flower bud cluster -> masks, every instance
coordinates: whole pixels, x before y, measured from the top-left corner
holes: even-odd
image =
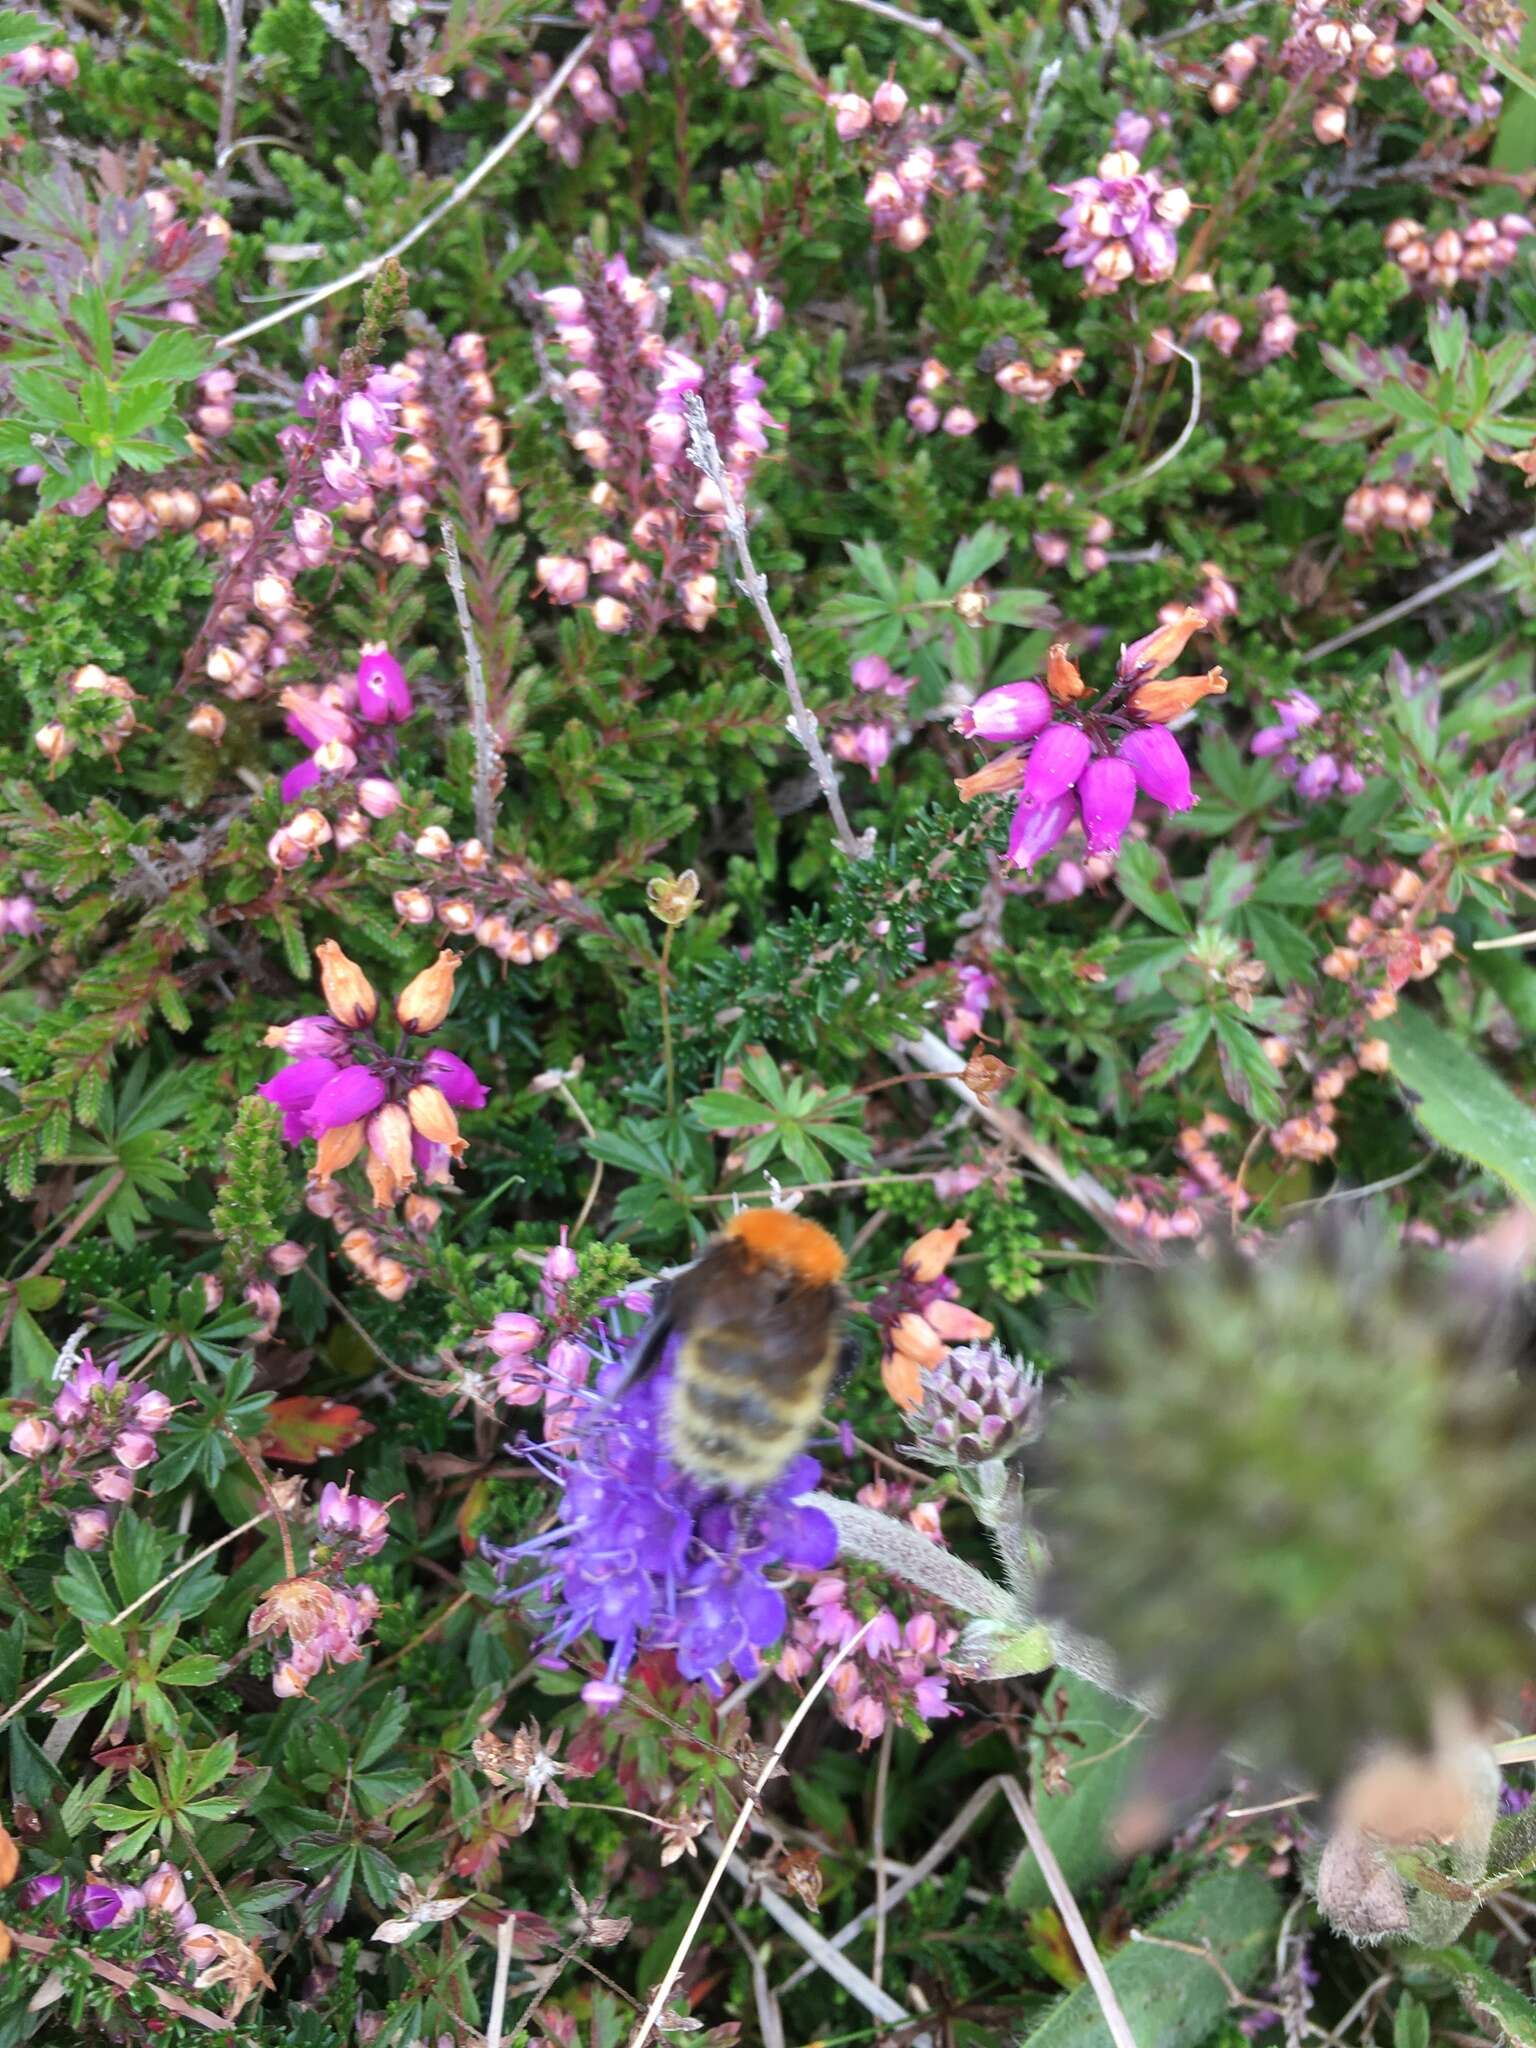
[[[1139,792],[1175,812],[1194,805],[1188,762],[1167,725],[1207,695],[1224,693],[1228,685],[1220,668],[1166,679],[1161,673],[1208,622],[1202,613],[1188,610],[1122,650],[1113,684],[1093,699],[1065,643],[1050,648],[1045,677],[1004,684],[985,693],[956,720],[956,731],[1010,747],[977,772],[956,781],[962,800],[1016,789],[1021,792],[1009,836],[1007,859],[1028,870],[1080,822],[1091,855],[1114,855],[1130,823]]]
[[[1437,507],[1433,490],[1396,481],[1383,484],[1364,483],[1351,492],[1345,501],[1341,522],[1344,532],[1368,539],[1380,530],[1407,535],[1426,532],[1432,524]]]
[[[741,88],[751,83],[757,67],[751,44],[739,33],[746,0],[680,0],[681,12],[707,40],[717,64],[731,86]]]
[[[611,8],[605,0],[579,0],[575,13],[595,32],[592,56],[573,71],[565,93],[539,116],[534,131],[561,163],[572,169],[581,162],[587,140],[596,129],[620,119],[620,102],[643,88],[647,76],[667,68],[650,24],[659,10],[659,0],[642,0],[642,5]],[[546,53],[535,52],[518,71],[518,90],[510,96],[510,104],[521,104],[536,94],[553,74],[553,62]]]
[[[891,76],[867,99],[854,91],[833,95],[830,103],[838,138],[856,146],[859,161],[868,178],[863,199],[876,241],[887,241],[903,252],[913,252],[925,242],[932,228],[925,209],[934,194],[982,191],[987,183],[976,142],[964,138],[940,145],[936,132],[948,118],[944,110],[926,102],[913,106],[905,89]]]
[[[1176,1143],[1184,1171],[1170,1187],[1151,1176],[1132,1176],[1133,1192],[1115,1202],[1115,1215],[1123,1230],[1133,1231],[1155,1245],[1202,1237],[1209,1221],[1222,1222],[1250,1207],[1253,1199],[1230,1172],[1218,1154],[1217,1144],[1226,1140],[1229,1150],[1237,1151],[1232,1120],[1216,1111],[1207,1111],[1198,1124],[1181,1128]]]
[[[50,1407],[22,1416],[10,1436],[10,1451],[34,1464],[41,1476],[41,1497],[48,1502],[66,1489],[85,1485],[95,1504],[67,1510],[73,1541],[80,1549],[95,1550],[107,1541],[117,1508],[134,1496],[137,1475],[153,1463],[158,1453],[157,1437],[175,1411],[168,1397],[153,1387],[121,1378],[117,1360],[99,1367],[87,1351],[60,1388]]]
[[[560,949],[559,919],[581,917],[585,911],[570,882],[557,878],[546,884],[538,882],[526,865],[514,859],[494,860],[482,841],[472,838],[456,844],[441,826],[428,826],[411,841],[400,840],[400,846],[423,865],[420,883],[394,890],[393,908],[404,924],[423,927],[436,922],[454,936],[471,937],[507,965],[527,966],[543,962]]]
[[[138,727],[133,708],[139,697],[124,677],[106,672],[97,662],[87,662],[64,679],[64,699],[59,716],[44,723],[33,734],[33,743],[55,774],[80,744],[113,758]]]
[[[1430,231],[1413,218],[1403,217],[1391,222],[1383,236],[1384,247],[1421,297],[1443,295],[1509,269],[1516,259],[1521,241],[1536,230],[1527,216],[1509,211],[1496,219],[1480,216],[1465,218],[1459,226]]]
[[[317,1140],[314,1177],[322,1187],[361,1156],[375,1208],[388,1211],[420,1181],[426,1185],[451,1185],[451,1166],[468,1149],[457,1124],[456,1110],[483,1108],[488,1093],[462,1058],[440,1047],[418,1055],[418,1040],[440,1028],[449,1010],[459,957],[446,949],[405,987],[394,1004],[395,1021],[405,1035],[397,1051],[387,1053],[375,1032],[380,1000],[363,972],[329,939],[315,949],[329,1015],[301,1018],[269,1029],[265,1042],[296,1056],[256,1092],[281,1110],[283,1136],[290,1145]]]
[[[761,401],[765,385],[752,359],[738,357],[725,335],[700,360],[667,343],[659,328],[663,295],[618,256],[600,264],[589,257],[581,284],[550,289],[541,296],[565,365],[559,388],[575,426],[570,443],[599,477],[588,498],[608,524],[579,553],[542,555],[537,562],[538,587],[557,605],[585,605],[592,624],[603,633],[654,632],[670,619],[695,632],[707,627],[719,603],[718,560],[724,505],[716,484],[695,470],[689,458],[685,399],[697,396],[718,442],[728,488],[739,502],[775,423]]]
[[[780,1677],[796,1683],[815,1671],[828,1655],[850,1641],[867,1622],[871,1625],[856,1649],[833,1673],[827,1692],[835,1720],[859,1736],[861,1750],[881,1738],[889,1726],[923,1731],[928,1724],[960,1712],[950,1699],[945,1665],[958,1636],[948,1616],[905,1588],[893,1601],[891,1583],[851,1558],[841,1561],[837,1570],[817,1576],[801,1597],[774,1667]],[[859,1489],[857,1501],[876,1512],[902,1516],[933,1543],[943,1545],[938,1502],[915,1503],[912,1486],[880,1481]]]
[[[401,665],[382,642],[363,645],[355,674],[318,688],[292,687],[280,693],[288,732],[308,749],[306,757],[287,771],[279,787],[284,802],[305,804],[269,837],[267,856],[282,871],[298,869],[327,842],[344,851],[367,837],[371,820],[388,818],[400,807],[401,793],[393,777],[397,728],[412,716],[413,699]],[[216,706],[199,706],[187,723],[217,743],[224,721]],[[192,720],[207,720],[210,713],[219,723],[194,725]]]
[[[907,1248],[896,1283],[870,1305],[869,1312],[880,1330],[882,1343],[881,1371],[885,1387],[899,1407],[910,1413],[922,1399],[922,1374],[940,1365],[952,1345],[977,1343],[992,1337],[993,1325],[960,1305],[957,1286],[945,1270],[970,1231],[970,1224],[959,1220],[948,1227],[927,1232]]]
[[[1138,154],[1119,146],[1102,157],[1094,174],[1053,188],[1071,201],[1058,220],[1064,232],[1053,248],[1068,269],[1082,269],[1088,296],[1111,295],[1129,280],[1148,285],[1167,283],[1173,277],[1177,260],[1177,230],[1188,218],[1192,203],[1188,191],[1180,185],[1166,186],[1157,171],[1143,169]]]
[[[73,50],[66,45],[46,46],[32,42],[0,58],[0,81],[25,90],[66,89],[74,85],[79,75],[79,62]]]
[[[1309,693],[1298,689],[1273,702],[1277,723],[1260,728],[1249,744],[1253,755],[1270,759],[1278,772],[1294,784],[1298,795],[1308,802],[1319,802],[1334,796],[1350,799],[1364,791],[1366,779],[1356,756],[1368,755],[1372,728],[1357,719],[1325,714]]]
[[[279,1698],[303,1697],[311,1681],[329,1665],[346,1665],[361,1659],[365,1637],[382,1608],[371,1585],[345,1583],[343,1573],[381,1551],[389,1535],[389,1504],[351,1493],[350,1483],[344,1488],[327,1483],[315,1512],[314,1535],[307,1572],[270,1586],[248,1620],[249,1636],[286,1636],[289,1640],[274,1651],[273,1693]]]
[[[1278,285],[1258,293],[1253,301],[1252,314],[1255,330],[1252,341],[1238,367],[1251,372],[1294,353],[1300,330],[1290,308],[1289,293]],[[1188,329],[1187,339],[1207,341],[1223,357],[1234,358],[1244,341],[1245,321],[1227,307],[1209,309],[1198,316]],[[1156,330],[1148,349],[1148,360],[1155,364],[1168,360],[1172,353],[1168,329]]]
[[[732,316],[755,344],[781,327],[785,311],[782,301],[767,289],[759,260],[744,250],[735,250],[724,259],[725,279],[693,275],[688,280],[689,291],[709,307],[718,321]]]

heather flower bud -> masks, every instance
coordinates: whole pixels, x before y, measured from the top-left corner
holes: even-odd
[[[56,1446],[59,1440],[59,1431],[53,1422],[45,1416],[35,1415],[24,1418],[14,1427],[10,1439],[10,1448],[16,1455],[32,1460],[43,1457]]]
[[[69,1516],[71,1539],[75,1547],[88,1551],[100,1549],[107,1541],[111,1532],[111,1519],[102,1508],[89,1508],[71,1512]]]
[[[1059,703],[1069,703],[1086,695],[1086,686],[1075,663],[1071,660],[1068,647],[1062,642],[1049,647],[1047,659],[1047,687],[1052,697]]]
[[[315,948],[315,955],[320,968],[322,991],[328,1008],[336,1021],[353,1029],[372,1023],[378,1012],[378,996],[362,971],[346,954],[334,940],[324,940]]]
[[[267,1254],[268,1265],[282,1277],[287,1277],[300,1270],[307,1262],[309,1254],[305,1245],[289,1240],[278,1243]]]
[[[57,767],[73,752],[75,743],[61,723],[55,720],[46,723],[34,733],[34,744],[51,766]]]
[[[907,1421],[915,1439],[913,1450],[927,1462],[942,1466],[975,1465],[991,1459],[1006,1459],[1040,1432],[1043,1398],[1040,1380],[1032,1370],[1020,1367],[994,1344],[969,1344],[956,1347],[934,1366],[923,1372],[921,1404],[908,1412]]]
[[[877,88],[870,103],[874,118],[883,125],[891,126],[899,122],[908,105],[908,94],[894,79],[887,79]]]
[[[431,966],[415,976],[400,994],[395,1005],[397,1019],[407,1031],[419,1034],[434,1032],[444,1021],[451,1005],[459,956],[448,949],[442,949]]]
[[[186,721],[186,730],[196,736],[216,745],[223,739],[227,725],[226,715],[215,705],[206,703],[195,706]]]
[[[620,600],[606,595],[598,598],[590,609],[593,623],[599,631],[612,634],[622,633],[628,628],[631,618],[630,608]]]
[[[128,1429],[119,1433],[113,1442],[112,1451],[116,1462],[128,1471],[140,1470],[155,1460],[157,1449],[153,1436],[145,1430]]]
[[[1165,723],[1179,716],[1207,695],[1226,693],[1227,681],[1221,669],[1217,666],[1207,673],[1148,682],[1131,692],[1126,706],[1136,717],[1152,723]]]
[[[1320,144],[1331,145],[1343,141],[1347,133],[1348,118],[1346,106],[1324,102],[1313,111],[1311,126],[1315,138]]]
[[[849,140],[864,132],[870,125],[874,115],[870,103],[855,93],[849,92],[836,96],[832,103],[835,116],[835,130],[840,139]]]

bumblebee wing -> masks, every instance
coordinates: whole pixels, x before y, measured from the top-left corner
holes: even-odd
[[[656,1369],[676,1326],[670,1311],[672,1289],[669,1283],[661,1282],[654,1291],[652,1298],[652,1315],[635,1339],[626,1361],[627,1367],[622,1380],[614,1390],[615,1398]]]

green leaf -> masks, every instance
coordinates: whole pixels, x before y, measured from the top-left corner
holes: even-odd
[[[1218,1055],[1228,1092],[1234,1102],[1262,1123],[1273,1126],[1281,1120],[1283,1106],[1274,1069],[1254,1032],[1233,1011],[1224,1009],[1213,1013]]]
[[[1160,857],[1146,842],[1128,839],[1123,842],[1116,864],[1116,879],[1123,895],[1149,918],[1165,930],[1183,935],[1190,931],[1189,921],[1164,878],[1164,869]]]
[[[1412,1995],[1405,1993],[1398,2004],[1394,2017],[1393,2048],[1429,2048],[1430,2028],[1428,2012]]]
[[[1536,1207],[1536,1115],[1469,1047],[1416,1006],[1404,1004],[1395,1015],[1377,1028],[1392,1050],[1392,1075],[1406,1096],[1415,1117],[1432,1139],[1496,1175],[1522,1202]]]
[[[127,1606],[138,1600],[154,1586],[160,1576],[166,1552],[165,1540],[153,1525],[125,1509],[114,1526],[111,1553],[112,1570],[120,1595],[120,1605]]]
[[[1222,1975],[1202,1956],[1144,1943],[1121,1948],[1105,1966],[1134,2038],[1146,2048],[1195,2048],[1223,2022],[1229,2004]],[[1250,1988],[1273,1963],[1273,1945],[1281,1914],[1280,1894],[1255,1871],[1218,1870],[1195,1880],[1178,1904],[1152,1921],[1145,1931],[1153,1937],[1207,1949],[1240,1991]],[[1054,2007],[1042,2024],[1023,2037],[1029,2048],[1114,2048],[1091,1985],[1084,1983]]]
[[[66,1555],[63,1569],[53,1582],[54,1594],[68,1611],[87,1624],[112,1622],[119,1607],[109,1594],[93,1556],[73,1547]]]
[[[158,1672],[157,1681],[160,1685],[181,1686],[198,1686],[212,1683],[222,1674],[226,1667],[222,1659],[207,1653],[190,1653],[176,1660]]]
[[[158,333],[134,360],[119,372],[117,380],[124,389],[152,383],[178,384],[196,377],[212,359],[213,349],[207,341],[179,325]]]
[[[953,594],[983,575],[1005,557],[1011,545],[1007,531],[997,524],[988,522],[971,535],[963,538],[956,544],[946,576],[946,594]]]
[[[1404,1959],[1443,1971],[1449,1978],[1475,2026],[1509,2048],[1536,2048],[1536,2002],[1464,1948],[1458,1946],[1440,1950],[1406,1950]]]
[[[1042,1828],[1071,1889],[1076,1895],[1101,1880],[1123,1859],[1111,1840],[1111,1825],[1142,1758],[1131,1736],[1147,1717],[1142,1712],[1074,1675],[1048,1686],[1036,1738],[1071,1737],[1060,1744],[1068,1775],[1065,1789],[1058,1793],[1037,1791],[1036,1806]],[[1048,1905],[1052,1897],[1033,1855],[1026,1851],[1008,1878],[1006,1895],[1009,1906],[1026,1914]]]

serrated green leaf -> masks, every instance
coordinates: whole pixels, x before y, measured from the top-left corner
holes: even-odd
[[[1155,850],[1144,842],[1127,838],[1123,843],[1116,864],[1116,880],[1123,894],[1145,915],[1165,930],[1183,935],[1190,931],[1189,920],[1165,880],[1162,863]]]
[[[1406,1004],[1377,1029],[1392,1051],[1391,1072],[1418,1121],[1432,1139],[1496,1175],[1525,1204],[1536,1207],[1536,1115],[1475,1052],[1416,1005]]]

